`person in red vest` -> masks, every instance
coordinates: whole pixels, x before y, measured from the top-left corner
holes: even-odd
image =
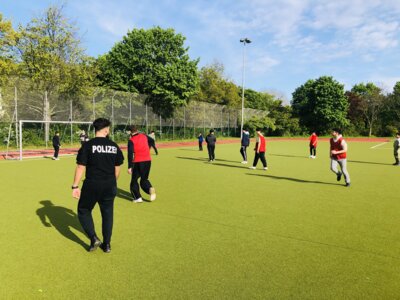
[[[337,181],[341,180],[342,175],[344,175],[346,188],[350,186],[350,176],[347,170],[347,148],[348,150],[347,144],[343,138],[340,129],[336,128],[332,130],[332,137],[330,140],[330,150],[331,166],[331,170],[335,173],[337,177]],[[338,164],[342,170],[338,172]]]
[[[309,141],[310,140],[309,146],[310,148],[310,158],[315,159],[316,157],[316,150],[318,141],[318,137],[316,133],[317,132],[312,132],[312,136],[311,134]]]
[[[266,158],[265,157],[266,147],[266,143],[265,138],[262,133],[260,128],[257,128],[256,131],[257,135],[256,140],[255,151],[255,155],[253,165],[250,169],[256,169],[257,164],[259,159],[260,159],[263,165],[263,169],[266,170],[268,169],[267,164]]]
[[[138,180],[140,177],[140,186],[144,192],[150,195],[150,201],[154,201],[156,198],[156,193],[154,188],[150,182],[148,178],[150,173],[151,163],[150,147],[153,147],[157,154],[157,150],[155,148],[155,143],[153,139],[147,135],[138,131],[137,127],[133,125],[131,128],[131,137],[128,142],[128,173],[132,175],[130,186],[130,190],[133,197],[133,202],[138,203],[143,202],[139,187]]]

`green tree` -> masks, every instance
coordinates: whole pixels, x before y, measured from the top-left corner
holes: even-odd
[[[391,93],[385,97],[381,112],[378,117],[378,122],[380,123],[380,127],[379,134],[383,136],[392,136],[400,130],[400,82],[397,82],[394,87],[392,93]]]
[[[85,55],[84,50],[80,45],[80,41],[77,36],[77,28],[63,15],[63,6],[50,6],[41,17],[32,19],[25,27],[20,27],[20,38],[17,46],[20,52],[22,61],[21,65],[25,75],[29,77],[37,88],[50,92],[57,91],[67,95],[74,96],[82,92],[88,84],[93,79],[92,69],[93,61]]]
[[[300,124],[310,130],[317,130],[321,132],[327,132],[333,127],[343,127],[348,125],[347,113],[349,105],[344,93],[344,86],[331,77],[323,76],[315,80],[309,80],[304,84],[296,89],[292,96],[292,106],[295,117],[299,117]]]
[[[17,69],[15,48],[18,38],[18,33],[13,29],[11,21],[3,18],[2,14],[0,14],[0,88],[4,86],[9,80],[11,76],[16,74]]]
[[[198,93],[193,97],[193,100],[201,101],[220,104],[225,105],[232,107],[239,107],[241,102],[239,95],[239,88],[231,81],[224,77],[224,67],[220,62],[216,62],[208,66],[202,67],[199,73],[199,84],[200,88]]]
[[[147,95],[146,102],[152,107],[153,111],[165,118],[172,116],[175,108],[185,105],[192,96],[197,92],[198,86],[197,60],[189,60],[188,49],[184,47],[185,36],[175,33],[174,29],[164,29],[157,27],[148,30],[142,29],[135,29],[127,33],[121,42],[116,43],[109,53],[99,58],[98,63],[100,70],[99,79],[104,85],[118,90],[134,92]]]
[[[373,132],[374,127],[378,121],[378,117],[384,106],[385,101],[385,97],[382,93],[381,89],[372,83],[361,83],[353,86],[351,92],[358,96],[360,100],[359,109],[364,117],[366,123],[368,128],[368,135],[371,136]]]
[[[245,107],[262,110],[270,110],[270,108],[274,105],[275,97],[272,95],[268,93],[255,91],[251,89],[245,89],[244,97],[245,99]]]

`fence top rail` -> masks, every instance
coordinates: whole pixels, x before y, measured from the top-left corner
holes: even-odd
[[[81,121],[83,122],[77,121],[55,121],[31,120],[19,120],[19,122],[20,124],[25,123],[44,123],[61,124],[93,124],[93,122]]]

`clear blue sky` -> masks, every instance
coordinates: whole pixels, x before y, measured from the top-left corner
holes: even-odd
[[[244,36],[254,41],[246,47],[246,79],[245,86],[260,91],[273,90],[281,93],[290,100],[292,91],[308,80],[324,75],[332,76],[348,89],[354,84],[362,82],[373,82],[383,87],[387,91],[392,91],[394,83],[400,80],[400,0],[236,0],[192,1],[176,0],[144,0],[140,1],[128,0],[69,0],[65,2],[65,13],[80,29],[83,44],[89,55],[96,56],[107,52],[129,29],[158,27],[173,28],[187,38],[186,45],[192,58],[200,58],[200,67],[218,61],[224,65],[226,75],[236,83],[241,86],[243,45],[238,41]],[[15,24],[26,24],[33,16],[38,15],[51,4],[60,4],[60,1],[42,0],[3,0],[0,4],[0,12]]]

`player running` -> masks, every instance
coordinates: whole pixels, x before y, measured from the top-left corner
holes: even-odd
[[[247,164],[247,148],[250,144],[250,135],[247,129],[244,129],[242,135],[241,143],[241,147],[240,152],[243,158],[242,164]]]
[[[348,150],[347,144],[343,138],[339,129],[336,128],[332,130],[332,137],[330,140],[330,151],[331,165],[331,169],[337,176],[337,181],[341,180],[342,175],[344,175],[346,187],[350,187],[350,176],[347,170],[347,148]],[[340,165],[341,171],[338,171],[338,165]]]
[[[140,188],[141,187],[144,192],[150,195],[150,201],[156,200],[156,193],[154,188],[148,179],[151,167],[151,160],[150,147],[153,147],[158,155],[158,152],[155,146],[154,140],[149,136],[138,131],[137,127],[133,125],[131,128],[131,137],[128,143],[128,173],[132,175],[130,185],[130,190],[133,197],[133,203],[141,203],[143,200],[140,192]],[[137,181],[140,177],[140,186]]]

